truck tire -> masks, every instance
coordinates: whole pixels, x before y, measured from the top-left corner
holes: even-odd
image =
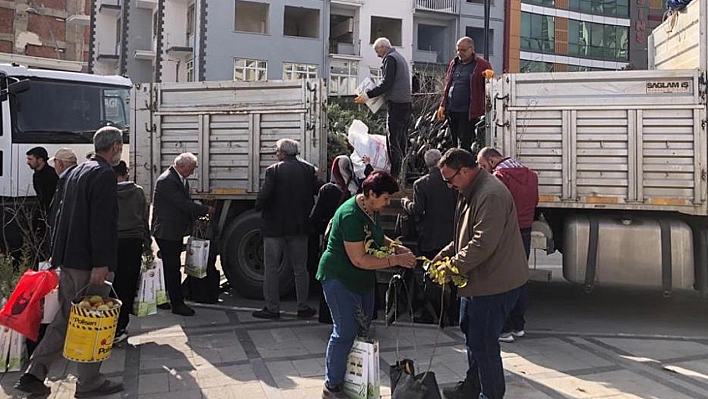
[[[264,261],[263,239],[261,235],[262,221],[260,213],[253,211],[247,211],[236,217],[229,225],[224,236],[221,249],[224,272],[231,286],[238,293],[246,298],[263,299]],[[279,288],[281,296],[291,293],[294,288],[294,279],[291,266],[285,256],[279,268]]]

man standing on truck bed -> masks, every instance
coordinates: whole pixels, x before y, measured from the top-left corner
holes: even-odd
[[[391,166],[391,174],[394,178],[398,178],[402,162],[405,155],[408,141],[407,132],[409,120],[411,113],[411,79],[408,64],[404,57],[394,49],[387,38],[382,37],[375,40],[373,47],[378,57],[382,58],[382,79],[380,84],[371,90],[361,93],[354,101],[359,104],[365,103],[368,99],[384,95],[386,102],[388,116],[387,121],[387,147],[389,159]]]
[[[538,188],[538,177],[536,173],[513,158],[503,157],[499,151],[490,147],[485,147],[478,154],[478,164],[498,178],[506,185],[513,197],[517,213],[517,217],[527,259],[530,253],[531,232],[539,199]],[[528,284],[524,284],[520,292],[519,299],[508,317],[499,339],[503,342],[514,342],[514,337],[523,337],[525,321],[524,317],[528,304]]]
[[[280,317],[280,308],[279,269],[285,253],[293,268],[298,306],[298,317],[309,318],[317,312],[307,305],[309,290],[309,274],[307,270],[307,261],[308,219],[314,204],[314,199],[319,187],[313,166],[296,158],[299,152],[298,142],[291,139],[281,139],[276,142],[276,156],[279,161],[266,169],[264,182],[259,192],[254,208],[262,213],[264,224],[262,232],[264,243],[264,259],[265,267],[263,291],[265,304],[262,310],[253,312],[253,317],[267,319],[275,319]]]
[[[483,72],[492,68],[489,62],[475,53],[474,40],[466,36],[459,39],[456,44],[457,56],[450,62],[446,72],[444,90],[436,117],[440,120],[448,118],[450,130],[453,138],[453,145],[469,151],[475,138],[475,126],[479,119],[485,112],[485,78]]]
[[[47,396],[51,390],[43,383],[53,363],[60,357],[66,334],[72,301],[80,294],[108,296],[110,287],[104,281],[111,279],[117,264],[118,207],[116,178],[111,166],[117,165],[120,160],[123,146],[121,131],[114,127],[103,127],[96,132],[93,138],[95,153],[93,158],[74,168],[67,176],[59,215],[55,229],[51,260],[52,266],[61,268],[59,284],[59,311],[30,359],[30,364],[15,386],[19,390],[40,396]],[[101,362],[95,363],[77,363],[77,382],[75,398],[98,397],[123,391],[123,383],[107,380],[100,372]]]
[[[194,203],[190,197],[187,179],[197,167],[197,157],[191,153],[182,153],[176,157],[172,165],[158,177],[155,186],[153,198],[153,213],[151,226],[152,232],[159,247],[164,269],[166,286],[170,302],[169,306],[161,306],[172,309],[172,313],[185,316],[193,316],[195,312],[185,304],[181,286],[182,280],[180,269],[183,238],[191,234],[193,223],[196,217],[215,213],[214,207]]]

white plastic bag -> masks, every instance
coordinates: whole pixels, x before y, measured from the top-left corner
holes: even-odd
[[[8,327],[0,326],[0,372],[7,372],[7,367],[9,354],[11,341],[11,331]]]
[[[52,322],[59,310],[58,288],[56,288],[45,296],[44,300],[43,311],[43,317],[41,321],[42,324],[49,324]]]
[[[210,241],[208,240],[198,239],[190,237],[187,244],[187,252],[185,268],[185,273],[190,276],[201,279],[207,276],[207,268],[209,256],[209,249]]]
[[[138,291],[134,304],[134,308],[133,311],[136,316],[140,317],[144,317],[155,314],[157,313],[157,309],[155,285],[155,273],[154,269],[149,268],[143,270],[141,273]]]
[[[161,305],[169,302],[167,296],[166,286],[164,278],[164,269],[162,261],[158,259],[154,264],[154,269],[156,274],[155,279],[156,303],[157,305]]]
[[[365,166],[361,158],[367,155],[370,159],[370,164],[374,170],[381,170],[389,172],[391,167],[387,152],[386,137],[382,135],[368,134],[368,128],[364,123],[359,120],[355,119],[348,129],[348,141],[354,147],[354,151],[350,157],[353,164],[354,171],[358,176],[362,176]]]
[[[347,366],[345,375],[344,390],[348,397],[354,399],[380,399],[379,345],[378,341],[370,342],[361,341],[356,339],[347,359]]]
[[[10,330],[10,348],[7,365],[7,372],[14,372],[22,370],[22,366],[27,358],[27,351],[25,343],[25,337],[21,334],[13,330]]]
[[[371,98],[365,103],[372,113],[377,113],[384,103],[384,96],[382,95],[377,97]],[[371,90],[377,86],[369,77],[363,79],[361,83],[355,90],[355,94],[358,95],[364,92]]]

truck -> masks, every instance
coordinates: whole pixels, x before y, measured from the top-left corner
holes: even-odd
[[[591,290],[597,285],[632,287],[658,290],[669,296],[673,290],[697,291],[704,297],[708,289],[708,208],[707,191],[708,138],[706,132],[707,20],[706,1],[694,1],[683,11],[672,16],[653,31],[649,41],[649,70],[504,74],[489,81],[487,85],[488,114],[487,143],[535,170],[539,177],[539,213],[543,216],[534,226],[534,246],[563,252],[563,278]]]
[[[93,150],[92,135],[98,128],[108,125],[115,126],[123,132],[125,142],[129,140],[129,100],[132,83],[128,78],[117,76],[102,76],[78,73],[28,68],[17,64],[0,64],[0,218],[2,225],[0,232],[2,247],[9,246],[11,251],[16,251],[23,241],[18,214],[34,206],[36,196],[32,183],[32,170],[25,164],[26,152],[31,148],[37,146],[45,147],[50,155],[62,147],[72,147],[80,159]]]
[[[133,137],[130,143],[130,161],[135,181],[143,187],[147,195],[151,195],[158,176],[171,165],[177,154],[192,151],[198,158],[198,168],[189,179],[192,198],[216,206],[216,217],[211,222],[223,272],[231,285],[242,295],[253,298],[261,298],[264,271],[260,213],[253,209],[267,167],[276,162],[275,142],[283,138],[296,139],[300,145],[300,159],[327,170],[327,142],[326,119],[327,91],[322,80],[295,80],[260,82],[196,82],[136,84],[131,93],[130,130]],[[284,258],[279,270],[281,294],[291,292],[294,287],[290,263]]]

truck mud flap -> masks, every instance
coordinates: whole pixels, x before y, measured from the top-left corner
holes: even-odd
[[[584,286],[587,293],[591,293],[594,288],[595,277],[596,273],[597,261],[598,237],[599,233],[599,220],[591,216],[589,218],[589,235],[588,240],[587,263],[585,277],[585,282]]]
[[[671,228],[667,220],[663,219],[659,219],[661,239],[661,254],[662,276],[662,291],[664,296],[668,298],[671,294],[672,286],[672,259],[671,236]]]

